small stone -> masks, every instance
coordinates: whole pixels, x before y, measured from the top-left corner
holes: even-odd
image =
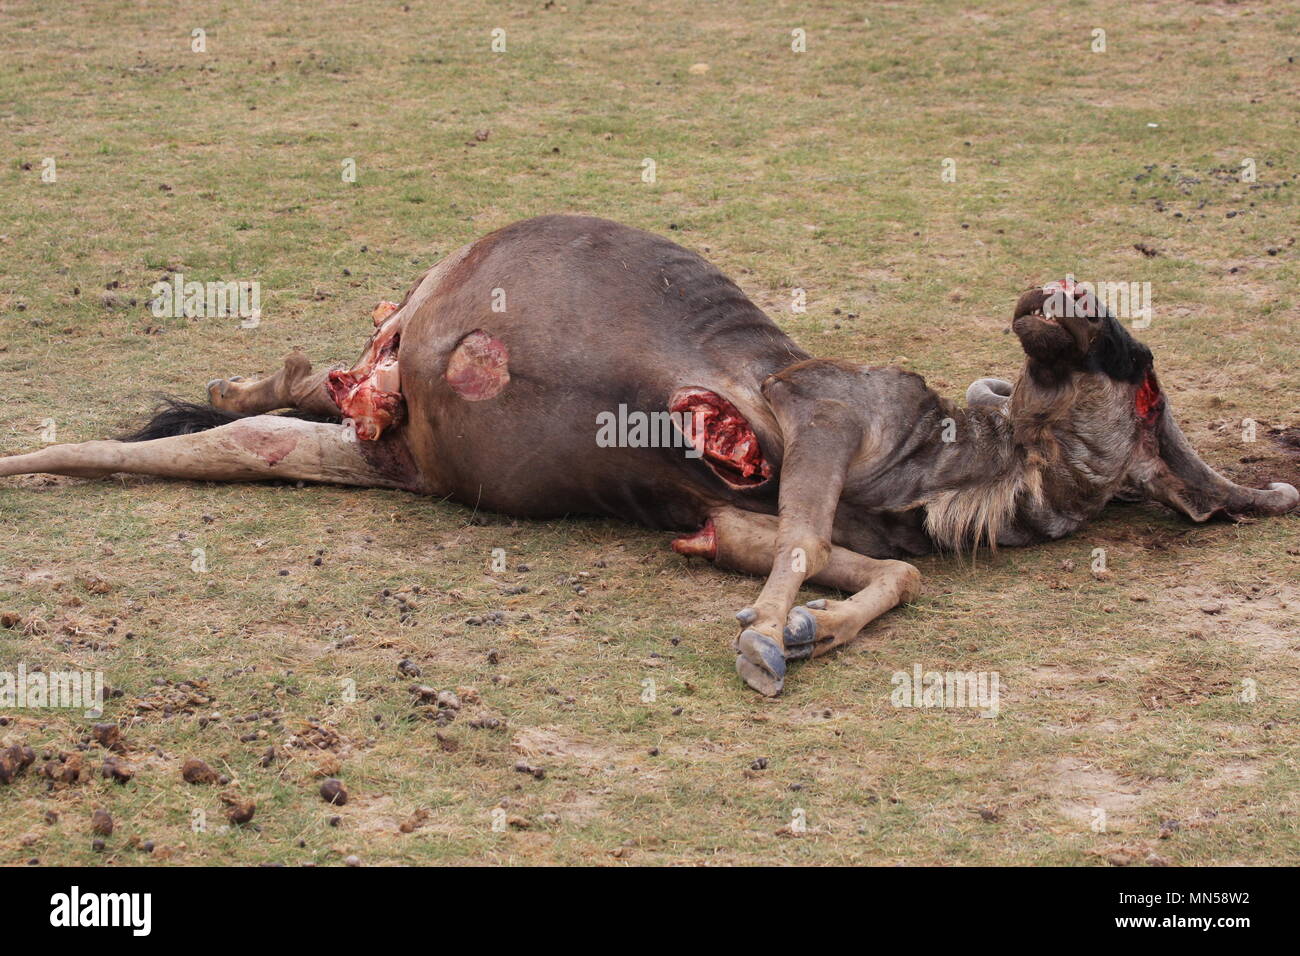
[[[92,829],[95,833],[106,837],[112,835],[114,828],[114,823],[111,814],[106,810],[101,807],[93,811],[91,819]]]
[[[35,753],[31,748],[23,744],[14,744],[7,748],[0,749],[0,784],[9,784],[16,777],[27,769],[35,760]]]
[[[240,798],[233,795],[227,796],[223,795],[222,800],[227,805],[226,816],[232,825],[242,825],[251,822],[255,814],[256,806],[254,801]]]
[[[203,761],[196,758],[187,758],[182,767],[181,774],[185,782],[192,784],[211,784],[217,782],[219,776],[210,766]]]
[[[104,779],[110,779],[120,784],[125,784],[133,778],[133,771],[129,765],[115,757],[110,756],[104,762],[101,769],[101,774]]]
[[[349,796],[344,784],[336,778],[329,778],[322,782],[319,789],[320,796],[327,803],[338,806],[346,805]]]

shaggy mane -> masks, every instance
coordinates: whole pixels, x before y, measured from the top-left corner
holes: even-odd
[[[1036,502],[1042,497],[1042,478],[1038,467],[1020,465],[1011,473],[987,482],[943,491],[926,503],[925,530],[938,547],[960,554],[968,548],[973,552],[985,544],[993,551],[997,550],[997,538],[1015,516],[1023,495]]]

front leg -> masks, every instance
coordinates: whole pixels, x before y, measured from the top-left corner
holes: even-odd
[[[792,609],[783,636],[789,660],[799,657],[818,657],[851,640],[873,620],[896,606],[911,602],[920,591],[920,573],[912,564],[896,560],[876,561],[875,572],[866,585],[846,600],[818,599]]]
[[[805,581],[824,572],[832,556],[831,533],[849,463],[859,451],[863,436],[851,408],[838,401],[814,397],[780,373],[767,381],[763,390],[781,426],[787,444],[780,472],[779,517],[775,548],[766,583],[756,601],[736,615],[742,627],[734,643],[737,671],[749,686],[769,697],[782,692],[786,669],[786,650],[783,636],[789,613]]]
[[[791,610],[781,637],[786,662],[820,656],[853,638],[874,619],[899,604],[911,602],[920,592],[921,577],[914,565],[898,560],[876,559],[833,544],[825,568],[807,578],[810,583],[853,595],[844,601],[815,600]],[[726,507],[712,511],[703,529],[672,542],[677,553],[709,559],[722,568],[758,575],[768,574],[777,545],[778,517]]]

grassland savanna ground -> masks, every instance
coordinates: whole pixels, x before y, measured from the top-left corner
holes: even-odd
[[[713,260],[811,352],[916,370],[949,396],[980,375],[1015,376],[1021,357],[1007,322],[1018,290],[1055,277],[1152,283],[1155,317],[1143,332],[1178,417],[1203,456],[1240,481],[1296,480],[1300,328],[1297,170],[1300,9],[1268,3],[810,3],[350,2],[335,5],[101,2],[53,7],[20,0],[0,5],[0,453],[107,436],[145,415],[159,391],[197,398],[209,377],[270,372],[294,348],[323,363],[353,359],[369,330],[368,312],[458,245],[518,218],[557,210],[603,215],[668,235]],[[0,742],[31,746],[37,763],[0,790],[0,863],[389,863],[1280,863],[1297,858],[1300,547],[1295,518],[1196,527],[1152,505],[1115,507],[1079,536],[1030,550],[920,561],[926,592],[838,654],[795,669],[781,698],[765,701],[739,685],[726,643],[759,583],[671,554],[668,535],[587,518],[535,524],[386,490],[33,477],[0,481],[0,670],[101,671],[112,689],[102,719],[122,734],[114,755],[79,710],[5,709]],[[891,706],[891,675],[914,667],[999,674],[1001,713]],[[261,323],[152,314],[153,284],[173,278],[261,283]],[[223,779],[191,785],[180,770],[193,757]],[[347,786],[347,805],[325,804],[317,790],[330,777]],[[460,710],[424,701],[412,685],[458,694]],[[110,755],[131,772],[125,784],[99,773]],[[229,823],[230,805],[253,802],[251,822]],[[95,809],[112,814],[111,836],[93,831]]]

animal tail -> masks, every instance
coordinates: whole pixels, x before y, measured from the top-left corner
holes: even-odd
[[[173,396],[163,395],[149,420],[137,429],[116,437],[119,442],[139,442],[202,432],[225,425],[249,416],[220,409],[210,404],[190,402]],[[291,410],[284,416],[318,422],[341,422],[341,417],[320,416]]]

